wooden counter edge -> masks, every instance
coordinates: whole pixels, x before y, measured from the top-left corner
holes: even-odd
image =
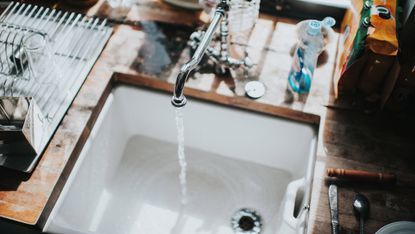
[[[314,114],[298,111],[285,107],[276,106],[255,101],[256,100],[251,100],[246,97],[238,96],[227,96],[207,91],[186,87],[184,88],[184,94],[188,97],[217,104],[260,113],[297,121],[314,125],[319,127],[320,121],[320,116]],[[114,78],[115,84],[128,84],[160,91],[173,93],[173,85],[169,83],[144,76],[145,75],[131,75],[120,73],[114,73]]]
[[[73,168],[94,125],[100,113],[103,106],[113,87],[120,84],[125,84],[150,89],[154,91],[168,92],[172,94],[173,85],[164,81],[157,80],[141,75],[130,75],[119,73],[114,73],[111,79],[106,85],[106,87],[101,95],[97,104],[92,110],[90,115],[81,133],[74,146],[74,150],[70,154],[69,158],[56,183],[45,205],[36,222],[31,223],[24,219],[17,220],[2,216],[1,218],[8,222],[14,222],[29,228],[43,229]],[[185,93],[188,97],[217,104],[259,113],[301,122],[313,125],[314,127],[318,128],[320,120],[320,116],[315,115],[293,110],[288,108],[269,105],[257,102],[244,97],[233,97],[221,95],[213,92],[208,92],[197,89],[189,88],[185,88]],[[166,108],[171,107],[166,102]]]
[[[92,111],[90,116],[77,142],[74,147],[74,150],[70,153],[70,157],[61,174],[41,214],[36,224],[36,226],[42,229],[45,225],[57,201],[76,162],[87,140],[104,105],[112,89],[112,82],[109,82],[103,92],[97,104]]]

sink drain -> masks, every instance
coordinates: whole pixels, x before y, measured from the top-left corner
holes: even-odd
[[[231,222],[232,227],[236,234],[258,234],[260,233],[262,229],[262,225],[261,218],[256,211],[253,210],[248,208],[244,208],[239,210],[233,215]]]

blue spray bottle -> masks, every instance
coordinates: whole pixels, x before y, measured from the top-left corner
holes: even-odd
[[[326,30],[331,28],[335,24],[335,20],[331,17],[326,17],[323,21],[313,20],[306,20],[299,23],[297,32],[298,34],[298,42],[293,57],[293,62],[288,77],[288,84],[291,91],[300,94],[307,94],[310,90],[314,70],[317,64],[317,60],[319,55],[324,49],[326,42],[324,34],[322,32],[322,28],[326,26]]]

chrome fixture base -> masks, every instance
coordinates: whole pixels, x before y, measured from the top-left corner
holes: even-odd
[[[249,69],[253,67],[253,64],[246,53],[244,58],[240,60],[231,57],[228,50],[228,39],[229,35],[228,30],[228,13],[230,5],[230,0],[221,0],[216,9],[212,20],[208,28],[205,32],[199,31],[192,33],[189,44],[195,51],[190,61],[189,61],[182,66],[176,80],[175,88],[173,96],[173,99],[179,100],[184,97],[183,92],[184,86],[191,71],[193,71],[201,61],[205,54],[220,67],[221,71],[225,74],[226,69],[235,69],[241,67],[244,69],[246,74]],[[216,32],[218,27],[220,27],[220,48],[219,50],[213,47],[209,46],[213,36]],[[174,106],[176,104],[172,102]]]

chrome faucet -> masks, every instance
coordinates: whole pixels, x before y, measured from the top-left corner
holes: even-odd
[[[175,85],[174,92],[171,102],[176,107],[181,107],[185,105],[187,101],[183,93],[183,90],[186,82],[191,71],[193,71],[201,61],[205,53],[213,60],[221,66],[222,70],[226,68],[236,68],[242,66],[247,69],[251,68],[253,65],[247,54],[244,59],[240,60],[230,57],[228,51],[228,13],[230,5],[228,0],[221,0],[221,1],[216,8],[213,18],[206,32],[193,32],[190,38],[192,47],[196,48],[191,60],[181,66]],[[221,42],[219,50],[209,46],[213,36],[217,30],[217,29],[220,24],[220,38]]]

